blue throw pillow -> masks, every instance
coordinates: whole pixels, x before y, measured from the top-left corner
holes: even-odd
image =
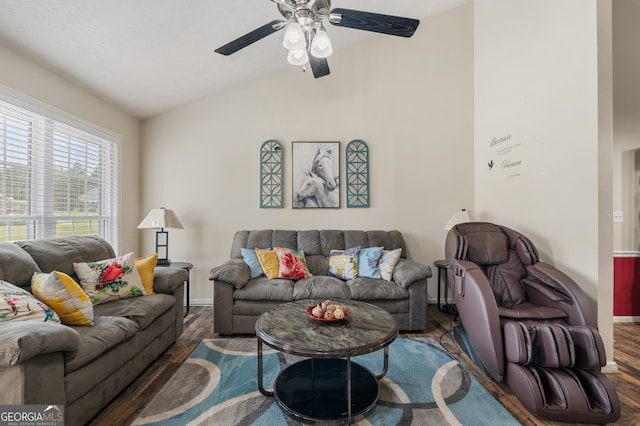
[[[381,274],[378,266],[378,262],[382,255],[383,251],[383,247],[372,247],[370,248],[364,248],[360,250],[358,261],[358,276],[363,277],[382,279]]]
[[[263,271],[256,254],[255,249],[241,248],[241,253],[243,257],[244,262],[249,266],[250,270],[250,279],[257,278],[264,275]]]

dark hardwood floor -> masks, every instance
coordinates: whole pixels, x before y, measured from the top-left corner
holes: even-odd
[[[170,348],[93,420],[90,425],[97,426],[127,425],[131,423],[202,340],[216,337],[213,331],[213,307],[191,307],[190,313],[185,317],[185,330],[177,343]],[[623,425],[640,425],[640,323],[619,323],[614,325],[614,360],[618,363],[619,372],[608,375],[615,385],[622,407],[622,416],[616,424]],[[523,425],[569,425],[566,423],[542,422],[527,412],[505,385],[493,381],[483,374],[451,340],[449,331],[452,325],[452,317],[440,312],[435,305],[428,305],[429,324],[427,330],[421,334],[407,333],[402,335],[407,337],[420,336],[429,336],[439,340],[442,345]]]

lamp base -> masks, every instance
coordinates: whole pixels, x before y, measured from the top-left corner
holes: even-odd
[[[157,261],[157,265],[160,266],[169,266],[171,263],[170,259],[158,259]]]

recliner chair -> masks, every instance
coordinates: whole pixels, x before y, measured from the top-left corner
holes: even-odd
[[[597,329],[596,319],[583,291],[572,279],[551,265],[540,261],[536,248],[526,236],[506,227],[484,222],[471,222],[456,225],[448,233],[445,246],[445,254],[448,265],[448,281],[453,293],[461,324],[454,329],[455,338],[471,359],[496,381],[506,381],[511,390],[526,408],[539,418],[554,421],[589,423],[615,422],[620,416],[619,402],[613,385],[600,369],[606,362],[604,347]]]

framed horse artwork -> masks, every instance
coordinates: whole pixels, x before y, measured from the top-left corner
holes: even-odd
[[[340,208],[340,183],[339,179],[340,161],[340,142],[301,142],[293,141],[292,146],[292,193],[293,197],[292,204],[293,208]]]

